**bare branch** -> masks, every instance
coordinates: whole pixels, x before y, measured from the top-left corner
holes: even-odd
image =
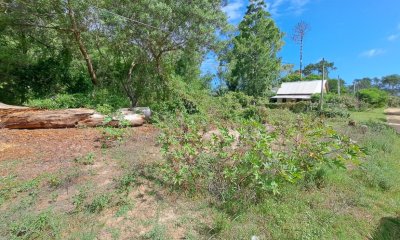
[[[300,78],[302,81],[303,73],[302,75],[303,56],[303,44],[304,38],[306,34],[310,29],[310,27],[306,22],[302,21],[301,21],[295,26],[294,31],[291,37],[293,41],[300,45]]]
[[[291,39],[295,42],[299,44],[301,44],[303,41],[305,36],[310,30],[310,25],[303,21],[301,21],[294,27],[294,31],[292,35],[291,34]]]

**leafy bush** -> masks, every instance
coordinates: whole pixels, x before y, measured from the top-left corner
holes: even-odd
[[[325,102],[329,104],[331,104],[337,107],[345,108],[348,110],[356,110],[360,109],[362,102],[360,105],[360,101],[357,98],[352,95],[341,95],[341,96],[334,94],[327,94],[326,97]]]
[[[107,104],[98,104],[96,107],[96,111],[102,114],[106,115],[110,115],[112,114],[114,109],[113,108],[111,105]]]
[[[377,107],[382,107],[386,105],[388,101],[389,96],[387,92],[384,91],[377,88],[367,88],[369,89],[364,89],[360,90],[357,94],[360,100],[364,101],[368,103],[372,106]]]
[[[323,116],[325,117],[332,118],[337,117],[346,118],[350,117],[350,113],[344,108],[332,107],[334,108],[324,108],[323,110],[319,110],[318,113]]]
[[[324,126],[323,122],[310,116],[302,115],[293,117],[293,122],[285,122],[277,119],[269,121],[276,128],[272,133],[260,121],[250,120],[241,120],[235,129],[220,127],[214,131],[210,140],[205,137],[213,124],[203,118],[196,116],[181,114],[161,124],[162,133],[160,137],[160,141],[166,161],[162,168],[164,180],[187,191],[207,191],[218,197],[223,202],[233,200],[257,201],[270,192],[278,195],[281,184],[294,183],[310,174],[317,173],[322,167],[345,166],[346,161],[351,160],[360,153],[359,147],[351,143],[349,138],[338,135],[333,129]]]
[[[368,104],[367,104],[363,101],[356,98],[355,96],[351,95],[340,95],[329,93],[324,95],[324,105],[325,105],[331,108],[337,108],[346,109],[351,111],[355,111],[364,110],[368,108]],[[320,94],[313,94],[312,97],[311,101],[314,103],[319,103],[320,99]]]
[[[108,115],[109,114],[120,108],[129,106],[129,102],[126,98],[110,92],[104,89],[103,90],[99,90],[89,95],[83,94],[58,94],[50,98],[38,99],[34,99],[27,101],[25,105],[36,108],[45,109],[51,109],[53,110],[58,109],[75,108],[79,108],[83,107],[88,108],[95,109],[101,113]]]
[[[388,106],[391,107],[400,107],[400,97],[396,96],[390,96],[388,100]]]
[[[82,107],[85,105],[84,96],[80,94],[69,95],[67,94],[59,94],[51,98],[43,99],[38,99],[30,100],[27,104],[28,106],[36,108],[45,109],[54,109],[73,108],[77,108]]]
[[[101,147],[104,148],[109,148],[113,146],[117,143],[122,141],[126,132],[124,128],[104,127],[100,129],[102,129],[102,136],[100,139]]]
[[[307,101],[299,101],[301,102],[297,102],[277,103],[271,103],[267,104],[268,108],[273,109],[288,109],[295,113],[305,113],[314,111],[318,107],[317,104]]]

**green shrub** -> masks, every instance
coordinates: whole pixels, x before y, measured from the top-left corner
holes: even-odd
[[[55,109],[74,108],[78,108],[83,107],[87,104],[87,100],[85,99],[84,95],[80,94],[59,94],[51,98],[43,99],[34,99],[27,102],[27,105],[31,107],[43,109]]]
[[[102,132],[102,136],[100,140],[101,146],[103,148],[108,148],[114,146],[116,142],[121,142],[123,139],[126,132],[127,131],[123,128],[108,127],[105,127],[101,128]]]
[[[302,113],[313,112],[316,108],[317,110],[318,105],[312,102],[306,101],[302,101],[298,102],[294,102],[278,103],[271,103],[267,104],[267,107],[271,109],[288,109],[295,113]]]
[[[86,209],[91,213],[98,213],[105,209],[110,203],[111,201],[111,195],[109,194],[103,194],[94,198],[92,202],[86,206]]]
[[[96,111],[104,115],[110,115],[112,114],[114,110],[112,106],[108,104],[98,104],[96,107]]]
[[[361,107],[360,102],[357,98],[352,95],[342,95],[340,96],[336,94],[328,94],[325,99],[325,103],[330,104],[334,106],[342,108],[346,108],[348,110],[357,110]]]
[[[324,166],[328,167],[337,166],[344,167],[346,162],[361,153],[359,147],[351,143],[350,139],[339,135],[317,118],[305,115],[295,116],[293,122],[273,120],[269,121],[277,129],[272,133],[268,132],[266,126],[255,120],[243,120],[238,123],[236,130],[232,130],[222,127],[210,139],[204,138],[204,133],[208,131],[213,124],[195,116],[181,114],[160,125],[162,132],[160,140],[166,161],[162,168],[164,180],[184,190],[200,192],[209,192],[219,198],[223,202],[232,200],[245,201],[256,201],[269,193],[279,194],[280,185],[286,183],[294,183],[310,174],[320,174],[317,170]]]
[[[339,95],[331,93],[329,93],[324,95],[324,105],[331,108],[339,108],[354,111],[364,110],[368,108],[368,104],[367,104],[363,101],[356,98],[355,96],[346,94],[347,95]],[[311,100],[312,102],[317,104],[320,100],[320,94],[313,94]]]
[[[390,96],[388,100],[388,106],[391,107],[400,107],[400,97],[396,96]]]
[[[370,88],[368,89],[364,89],[360,90],[357,94],[360,100],[367,102],[369,104],[374,107],[382,107],[386,105],[388,101],[389,96],[387,92],[384,91],[377,88]]]
[[[326,117],[330,118],[339,117],[344,118],[348,118],[350,117],[350,113],[344,108],[332,107],[334,108],[324,108],[323,110],[319,110],[318,113],[323,116]]]
[[[117,93],[111,92],[105,89],[95,91],[90,94],[58,94],[50,98],[38,99],[33,99],[29,100],[24,104],[30,107],[38,108],[43,109],[54,109],[79,108],[83,107],[88,108],[95,109],[101,113],[105,114],[109,114],[115,111],[120,108],[129,106],[129,102],[126,97],[122,96]]]

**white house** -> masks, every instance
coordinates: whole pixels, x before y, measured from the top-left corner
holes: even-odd
[[[306,100],[310,100],[312,95],[321,93],[321,88],[322,80],[314,80],[312,81],[287,82],[281,84],[281,86],[276,93],[278,94],[270,99],[276,100],[278,103],[287,102],[299,101]],[[327,91],[327,82],[328,81],[324,80],[323,88],[323,92],[326,93]]]

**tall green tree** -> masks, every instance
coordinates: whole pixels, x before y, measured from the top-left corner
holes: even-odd
[[[337,69],[334,64],[334,62],[330,62],[326,60],[322,60],[317,63],[313,64],[310,64],[305,67],[303,71],[304,75],[307,76],[313,74],[320,75],[322,78],[323,69],[323,65],[325,69],[325,78],[329,78],[329,73]]]
[[[181,78],[190,79],[195,79],[199,77],[198,71],[191,71],[198,74],[195,78],[181,71],[185,69],[189,70],[194,65],[199,68],[202,56],[216,43],[215,31],[224,27],[226,20],[221,8],[221,1],[198,0],[188,5],[186,0],[171,1],[163,0],[144,0],[139,3],[128,1],[120,2],[108,1],[104,8],[99,8],[106,23],[103,29],[103,33],[110,42],[110,50],[115,62],[119,64],[124,74],[118,78],[134,106],[141,100],[155,98],[165,100],[177,86],[173,81]],[[114,9],[113,13],[107,9]],[[179,71],[174,70],[179,66]]]
[[[94,69],[95,68],[89,48],[91,47],[89,43],[94,41],[90,38],[90,20],[93,14],[87,1],[66,1],[56,0],[52,1],[46,0],[41,1],[7,0],[1,5],[0,26],[0,47],[6,50],[6,54],[0,56],[0,64],[5,67],[0,70],[1,74],[0,83],[4,86],[0,91],[0,101],[19,104],[25,102],[28,98],[47,97],[62,92],[85,92],[94,85],[98,85]],[[87,74],[90,67],[93,74]]]
[[[342,93],[346,93],[348,92],[346,87],[345,84],[346,84],[344,80],[342,79],[328,79],[328,88],[329,92],[334,94],[338,93],[338,86],[340,83],[340,92]]]
[[[226,79],[226,83],[229,89],[233,91],[242,91],[249,95],[257,96],[261,96],[266,93],[279,78],[281,59],[276,56],[283,45],[283,34],[278,28],[268,12],[265,10],[266,6],[264,0],[250,0],[250,2],[243,20],[239,25],[237,36],[233,38],[230,48],[224,60],[229,73]]]

